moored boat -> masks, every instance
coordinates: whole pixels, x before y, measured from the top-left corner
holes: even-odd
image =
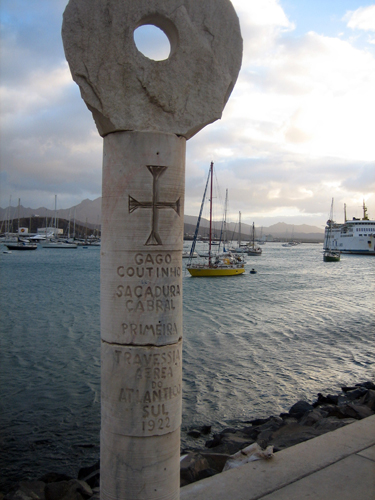
[[[354,218],[351,220],[347,220],[345,208],[344,223],[336,223],[333,219],[333,214],[329,219],[325,228],[324,251],[330,250],[339,252],[342,254],[354,254],[375,256],[375,220],[369,219],[365,202],[363,202],[363,218]]]
[[[31,243],[30,241],[19,238],[18,237],[18,241],[14,243],[8,243],[5,245],[8,249],[9,250],[16,250],[21,251],[36,250],[37,248],[37,244],[35,243]]]
[[[44,248],[66,249],[74,249],[78,248],[76,243],[72,243],[59,241],[53,241],[51,240],[41,244],[41,247]]]
[[[190,258],[187,268],[188,271],[192,277],[215,277],[234,276],[242,274],[245,272],[243,260],[228,253],[213,256],[212,249],[212,220],[213,178],[213,162],[211,162],[200,211],[198,219],[191,251],[191,255],[193,255],[195,250],[195,245],[198,233],[202,213],[208,185],[209,179],[211,179],[210,188],[210,215],[209,238],[208,262],[202,263],[196,263],[192,264]]]
[[[340,252],[337,251],[332,249],[332,225],[331,223],[333,219],[333,205],[334,199],[332,198],[331,208],[330,215],[330,220],[327,222],[330,222],[327,237],[325,243],[325,248],[323,254],[323,261],[326,262],[336,262],[340,261]]]

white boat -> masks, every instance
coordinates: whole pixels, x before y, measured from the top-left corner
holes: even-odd
[[[77,244],[69,241],[65,241],[57,239],[58,230],[57,207],[57,195],[55,195],[55,211],[54,232],[54,236],[47,239],[41,244],[41,248],[65,249],[77,249]]]
[[[262,249],[256,244],[255,239],[255,228],[254,223],[253,221],[252,228],[252,238],[251,242],[246,244],[247,245],[241,245],[232,251],[236,252],[234,253],[242,254],[246,254],[249,256],[260,256],[262,253]]]
[[[255,244],[255,226],[253,221],[252,228],[252,242],[248,245],[248,249],[247,254],[250,256],[259,256],[262,254],[262,250],[259,246]]]
[[[55,241],[51,240],[39,245],[43,248],[65,249],[76,249],[78,244],[74,243],[65,242],[59,241]]]
[[[375,220],[369,219],[365,202],[363,202],[363,218],[354,218],[351,220],[346,220],[346,208],[345,211],[345,223],[336,223],[332,217],[328,220],[325,229],[324,250],[329,250],[338,251],[343,254],[375,255]]]

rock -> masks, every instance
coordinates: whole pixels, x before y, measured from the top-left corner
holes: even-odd
[[[353,390],[346,391],[346,398],[347,398],[351,401],[353,401],[360,398],[366,394],[367,393],[367,389],[363,387],[359,387]]]
[[[289,414],[297,418],[301,418],[306,412],[313,410],[313,406],[307,402],[302,400],[300,400],[291,407],[289,411]]]
[[[275,451],[279,451],[318,436],[322,433],[317,430],[308,426],[303,426],[299,423],[291,423],[284,425],[274,432],[270,437],[267,444],[274,446]]]
[[[345,386],[341,387],[341,390],[345,393],[349,391],[355,390],[358,387],[356,386]]]
[[[226,462],[230,455],[226,454],[216,453],[201,453],[202,456],[208,461],[210,468],[215,470],[220,473],[223,469]]]
[[[242,432],[251,439],[255,441],[256,441],[257,438],[261,431],[258,427],[252,426],[248,427],[246,427],[242,429]]]
[[[206,441],[205,446],[208,448],[213,448],[219,445],[220,445],[222,439],[222,435],[218,434],[214,434],[213,439]]]
[[[188,430],[187,435],[194,438],[199,438],[201,436],[201,432],[195,429],[189,431]]]
[[[202,434],[207,435],[211,432],[211,430],[212,426],[210,425],[204,425],[202,426],[201,426],[200,430]]]
[[[81,468],[78,473],[78,479],[83,481],[87,483],[92,489],[97,487],[100,486],[100,461],[99,461],[94,464],[94,465],[86,467]]]
[[[206,125],[220,118],[237,79],[242,59],[242,41],[238,18],[231,3],[227,0],[208,0],[195,2],[184,0],[139,0],[135,2],[112,0],[71,0],[65,9],[62,32],[65,53],[73,78],[80,87],[82,97],[93,115],[101,136],[118,131],[152,131],[175,134],[189,139]],[[171,45],[171,53],[168,59],[156,62],[146,57],[136,49],[133,34],[135,29],[145,24],[149,24],[159,27],[167,36]]]
[[[41,481],[21,481],[16,487],[13,491],[4,496],[4,500],[46,500],[45,492],[46,484]]]
[[[362,404],[347,403],[347,404],[341,406],[325,405],[320,408],[326,412],[328,417],[335,417],[339,419],[353,418],[358,420],[372,415],[375,412],[367,406]]]
[[[215,448],[215,452],[218,453],[231,455],[251,444],[255,441],[250,438],[244,432],[232,429],[227,429],[218,435],[214,435],[214,438],[211,443],[210,440],[208,447],[206,442],[206,446],[209,448]]]
[[[184,486],[198,480],[200,476],[199,473],[210,468],[208,461],[201,454],[197,453],[190,453],[181,460],[180,465],[180,486]]]
[[[99,459],[96,463],[91,466],[83,467],[79,470],[78,475],[78,479],[84,481],[85,479],[85,477],[90,476],[93,472],[97,472],[100,471],[100,461]]]
[[[267,417],[269,418],[260,419],[256,419],[249,421],[253,426],[257,426],[262,425],[268,422],[272,417]]]
[[[352,403],[345,406],[345,415],[350,418],[361,419],[365,418],[374,414],[375,412],[368,407],[368,406],[361,404],[356,404]]]
[[[324,404],[333,404],[337,405],[338,403],[338,395],[329,395],[325,396],[320,393],[318,393],[318,399],[314,404],[313,402],[313,407],[315,407]]]
[[[55,473],[56,472],[52,472],[45,474],[40,478],[37,480],[46,483],[51,483],[63,481],[68,481],[72,479],[74,479],[73,478],[65,474]]]
[[[348,424],[356,422],[356,419],[350,418],[342,418],[340,419],[336,417],[326,417],[328,418],[323,418],[314,424],[314,428],[321,432],[322,434],[333,431]]]
[[[328,413],[320,409],[316,408],[304,414],[299,423],[303,426],[312,426],[322,419],[328,415]]]
[[[45,496],[46,500],[83,500],[92,496],[92,490],[88,484],[83,481],[75,479],[68,481],[59,481],[61,482],[47,484],[45,488]]]
[[[365,395],[359,400],[359,404],[360,403],[367,406],[372,410],[375,411],[375,390],[369,389]]]
[[[367,389],[375,390],[375,385],[374,383],[370,381],[367,381],[363,383],[356,384],[356,387],[365,387]]]

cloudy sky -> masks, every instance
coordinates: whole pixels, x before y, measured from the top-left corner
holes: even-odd
[[[229,220],[236,220],[239,210],[242,214],[242,221],[266,226],[279,221],[295,224],[312,224],[322,227],[328,218],[332,196],[335,200],[335,219],[343,220],[343,204],[347,205],[348,217],[361,216],[362,199],[366,200],[371,218],[375,218],[375,0],[232,0],[240,20],[244,46],[243,63],[238,81],[221,119],[205,128],[187,143],[186,214],[197,216],[210,161],[214,160],[218,179],[223,192],[229,191]],[[1,0],[1,177],[0,206],[6,208],[11,195],[14,207],[20,197],[22,206],[53,208],[56,193],[59,208],[69,208],[86,198],[95,199],[101,195],[102,140],[71,76],[64,56],[60,32],[63,12],[68,0]],[[163,54],[163,41],[158,38],[150,43],[157,53]],[[137,37],[138,47],[149,46],[148,32]]]

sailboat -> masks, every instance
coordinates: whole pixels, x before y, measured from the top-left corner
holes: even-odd
[[[249,256],[260,256],[262,253],[262,249],[258,246],[255,245],[255,228],[254,223],[253,221],[252,228],[252,240],[251,244],[249,244],[247,252]]]
[[[41,245],[42,248],[46,248],[51,249],[51,248],[58,249],[74,249],[78,248],[76,243],[72,243],[65,241],[61,241],[57,238],[58,232],[57,208],[57,195],[55,195],[55,207],[54,230],[54,237],[55,238],[44,241]],[[47,228],[47,223],[46,226]]]
[[[19,233],[23,230],[21,229],[20,228],[20,198],[18,201],[18,233],[17,242],[9,242],[5,245],[8,249],[9,251],[16,250],[20,251],[35,250],[37,249],[37,245],[36,243],[32,243],[29,239],[21,238]]]
[[[327,222],[328,230],[326,233],[326,237],[324,246],[323,259],[324,262],[335,262],[340,261],[340,252],[332,249],[332,227],[334,223],[333,218],[333,206],[334,200],[332,197],[331,209],[330,214],[330,218]]]
[[[192,245],[191,250],[191,256],[193,256],[195,250],[195,246],[198,234],[201,217],[209,180],[211,180],[210,187],[210,212],[209,235],[209,243],[208,262],[204,263],[196,263],[192,264],[190,259],[187,266],[189,273],[194,277],[209,277],[230,276],[234,276],[245,273],[244,264],[239,258],[228,253],[213,255],[212,252],[212,210],[213,188],[213,162],[211,162],[202,202]]]

